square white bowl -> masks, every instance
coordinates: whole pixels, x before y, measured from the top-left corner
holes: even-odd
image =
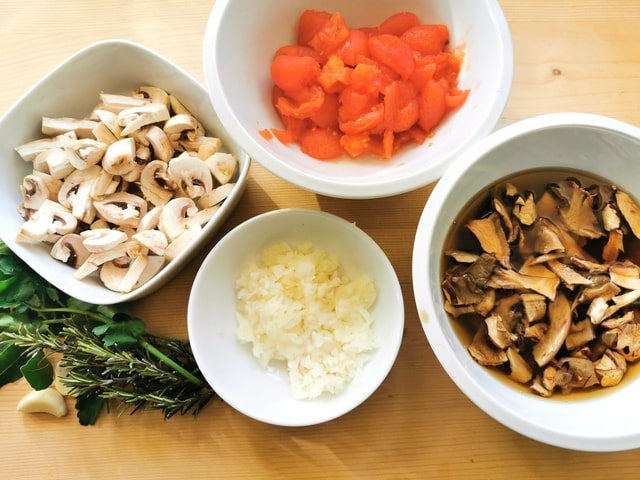
[[[59,289],[78,299],[95,304],[113,304],[132,300],[151,293],[169,281],[212,237],[228,217],[241,198],[246,185],[250,163],[250,159],[237,142],[228,135],[211,105],[206,89],[190,75],[168,60],[145,47],[129,41],[109,40],[89,45],[66,60],[25,93],[0,119],[0,155],[3,159],[4,169],[0,179],[0,202],[4,209],[0,226],[0,237],[7,246],[41,276]],[[204,225],[201,233],[191,244],[149,281],[135,290],[124,294],[108,290],[96,276],[78,280],[73,277],[74,269],[50,257],[50,245],[19,243],[14,239],[24,221],[17,211],[22,199],[20,188],[23,177],[32,172],[32,165],[22,160],[15,150],[17,146],[42,137],[41,128],[42,117],[87,117],[99,101],[100,92],[130,94],[134,88],[142,85],[154,85],[174,94],[203,125],[208,133],[220,137],[226,149],[239,159],[239,169],[235,188],[212,219]]]

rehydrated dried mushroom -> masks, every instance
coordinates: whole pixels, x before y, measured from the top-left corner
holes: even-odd
[[[473,332],[468,351],[479,364],[503,370],[513,380],[528,386],[534,392],[545,397],[598,386],[609,387],[620,383],[629,365],[640,359],[640,267],[633,256],[640,254],[640,208],[632,197],[615,186],[599,183],[584,187],[577,178],[568,176],[559,182],[546,184],[539,192],[521,191],[510,181],[491,188],[490,198],[476,218],[464,219],[460,226],[466,231],[467,245],[454,245],[445,253],[447,265],[442,284],[446,310],[456,322],[462,322]],[[462,238],[459,231],[453,243]]]
[[[129,95],[100,93],[100,102],[87,118],[42,118],[42,132],[46,137],[15,147],[22,160],[33,163],[33,172],[25,177],[20,187],[23,201],[18,210],[26,221],[16,236],[17,241],[52,244],[50,256],[76,269],[73,276],[79,279],[96,274],[108,289],[126,293],[144,284],[170,262],[194,239],[232,191],[238,172],[238,162],[234,155],[221,151],[222,143],[219,138],[207,136],[203,126],[175,96],[155,86],[139,86]]]

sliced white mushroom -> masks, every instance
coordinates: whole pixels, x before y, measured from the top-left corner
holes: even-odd
[[[109,145],[112,143],[116,142],[119,138],[114,135],[105,125],[104,123],[98,122],[98,123],[92,132],[93,135],[96,140]]]
[[[64,147],[70,163],[77,169],[82,170],[97,164],[102,160],[103,156],[107,149],[108,145],[93,139],[86,138],[82,138]]]
[[[159,229],[166,235],[170,242],[178,237],[194,223],[193,217],[200,211],[192,199],[183,197],[179,197],[171,200],[164,206],[160,215],[158,225]]]
[[[117,114],[112,111],[100,109],[98,108],[93,110],[92,115],[99,119],[100,123],[104,125],[111,133],[116,140],[122,138],[122,128],[118,122]]]
[[[46,413],[58,417],[62,417],[68,414],[68,408],[65,400],[62,394],[53,388],[48,388],[41,390],[33,390],[26,394],[19,402],[16,410],[27,413]]]
[[[171,262],[195,240],[202,230],[202,227],[198,224],[192,224],[177,237],[171,241],[165,250],[164,256],[167,261]]]
[[[70,162],[68,156],[64,148],[56,148],[41,152],[33,161],[35,170],[47,173],[56,179],[62,179],[74,171],[75,167]]]
[[[161,231],[156,229],[151,229],[138,232],[132,235],[132,239],[137,241],[150,251],[156,255],[163,256],[168,244],[167,236]]]
[[[101,102],[100,109],[104,109],[116,113],[126,109],[144,106],[150,103],[150,101],[140,96],[135,96],[105,93],[101,93],[100,98]]]
[[[235,183],[227,183],[215,188],[209,192],[197,199],[197,203],[200,209],[209,208],[221,204],[230,194],[235,186]]]
[[[95,201],[94,205],[100,217],[112,224],[136,228],[140,220],[146,214],[148,209],[146,200],[137,195],[126,192],[117,192],[99,201]]]
[[[233,177],[237,169],[238,161],[234,155],[230,153],[216,152],[205,160],[205,163],[209,168],[213,176],[218,183],[222,185],[229,183]]]
[[[168,171],[168,164],[161,160],[153,160],[146,165],[143,169],[140,178],[140,188],[145,198],[154,205],[164,205],[173,197],[177,184],[169,176]]]
[[[109,145],[103,156],[102,163],[102,167],[108,172],[114,175],[123,175],[129,172],[135,168],[137,164],[135,158],[136,144],[133,138],[124,138],[110,145]]]
[[[68,117],[59,117],[55,118],[43,116],[41,123],[41,132],[45,135],[50,136],[54,136],[66,133],[70,131],[74,131],[78,138],[93,138],[92,130],[96,127],[98,122],[88,119],[80,119]]]
[[[150,103],[139,107],[130,108],[121,111],[117,114],[118,118],[118,122],[120,126],[124,127],[121,133],[124,137],[145,126],[160,122],[166,122],[171,118],[169,111],[164,104]]]
[[[74,170],[64,181],[58,193],[58,200],[60,204],[70,209],[72,214],[77,218],[85,223],[89,223],[93,222],[96,212],[91,195],[92,190],[97,179],[102,169],[97,165],[93,165],[83,170]]]
[[[191,115],[191,113],[180,101],[176,96],[170,93],[169,94],[169,99],[171,110],[172,110],[174,114],[186,114]]]
[[[91,229],[80,232],[83,244],[88,251],[92,253],[98,252],[102,252],[113,249],[122,243],[128,240],[128,235],[124,232],[119,230],[108,228],[101,228],[99,229]]]
[[[132,243],[139,245],[137,242],[129,241],[118,245],[113,249],[102,252],[91,253],[85,261],[74,273],[74,278],[80,280],[95,272],[104,264],[118,258],[127,256],[133,246]]]
[[[160,215],[162,211],[162,206],[155,206],[149,210],[141,219],[138,225],[137,230],[139,232],[156,229],[158,225]]]
[[[163,104],[168,110],[171,106],[169,94],[165,90],[158,87],[146,85],[137,87],[133,92],[133,96],[137,97],[141,97],[147,99],[152,103]]]
[[[198,156],[201,160],[205,160],[215,153],[221,150],[222,146],[222,142],[220,138],[206,136],[197,136],[193,139],[185,139],[179,140],[179,149],[182,150],[187,151]]]
[[[62,148],[78,139],[77,135],[72,131],[57,135],[51,138],[41,138],[21,145],[15,148],[15,149],[22,159],[26,161],[33,161],[39,153],[55,148]]]
[[[146,132],[145,136],[151,147],[155,158],[167,162],[174,156],[174,149],[167,135],[164,130],[156,125],[151,125]]]
[[[132,259],[125,265],[121,266],[117,263],[113,261],[104,263],[100,269],[99,275],[102,282],[109,289],[121,293],[128,293],[134,289],[147,266],[148,258],[145,254]]]
[[[39,209],[34,212],[28,220],[24,222],[16,236],[16,241],[21,242],[40,242],[44,241],[48,242],[57,236],[73,233],[77,227],[77,219],[64,207],[56,202],[49,200],[45,200]]]
[[[213,178],[208,166],[202,160],[185,153],[177,157],[171,159],[168,165],[168,173],[171,179],[177,184],[179,189],[185,193],[189,198],[194,199],[201,197],[211,191],[213,187]]]
[[[93,185],[93,187],[90,193],[91,198],[95,200],[102,200],[106,196],[110,195],[116,192],[121,182],[121,178],[112,174],[101,168]]]
[[[51,248],[50,255],[54,258],[74,268],[77,268],[86,261],[90,253],[83,243],[83,238],[78,234],[72,232],[61,237]]]
[[[152,278],[162,269],[166,262],[165,256],[151,255],[147,257],[147,263],[145,268],[138,280],[136,287],[137,288],[149,281]]]
[[[50,194],[50,199],[56,199],[59,191],[63,183],[64,182],[60,179],[53,178],[50,174],[34,170],[32,174],[40,178],[45,184]]]
[[[48,186],[43,178],[34,174],[24,176],[20,189],[22,193],[23,205],[29,209],[38,209],[43,204],[45,200],[51,199],[51,195]]]

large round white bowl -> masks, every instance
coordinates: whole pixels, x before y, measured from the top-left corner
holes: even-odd
[[[0,176],[0,202],[4,210],[0,224],[0,237],[5,244],[41,276],[61,290],[78,299],[95,304],[110,304],[130,301],[148,294],[160,288],[185,266],[213,236],[226,220],[242,197],[246,184],[251,160],[234,138],[227,134],[212,106],[205,88],[189,74],[167,59],[141,45],[126,40],[108,40],[85,47],[66,60],[26,92],[0,119],[0,154],[3,159],[3,172]],[[220,137],[226,149],[239,159],[239,169],[235,188],[214,216],[203,228],[202,232],[180,254],[149,281],[133,291],[124,294],[107,289],[94,274],[81,280],[74,278],[72,268],[50,257],[50,245],[18,243],[14,239],[24,220],[17,212],[22,200],[20,188],[24,176],[31,173],[33,166],[19,157],[14,147],[44,137],[40,130],[42,116],[85,118],[99,102],[101,92],[129,95],[137,87],[142,85],[157,86],[175,95],[204,126],[208,134]]]
[[[216,0],[206,28],[203,49],[204,74],[213,104],[229,132],[257,162],[286,181],[313,192],[339,198],[369,198],[390,196],[415,189],[437,180],[461,151],[493,130],[505,107],[511,88],[513,73],[513,49],[508,25],[498,2],[493,0],[426,1],[398,0],[310,0],[303,3],[295,0],[282,0],[274,2],[247,0]],[[388,15],[407,10],[416,13],[424,23],[446,23],[450,29],[452,46],[464,48],[465,56],[459,79],[461,88],[472,90],[466,102],[459,110],[452,112],[438,128],[435,137],[418,146],[407,147],[387,161],[342,158],[334,161],[319,161],[302,153],[297,145],[284,145],[274,139],[266,140],[258,134],[259,130],[281,125],[271,101],[270,64],[277,47],[295,42],[297,20],[305,8],[342,13],[350,27],[379,25]]]
[[[582,451],[615,451],[640,447],[640,416],[636,413],[640,393],[640,380],[635,378],[601,394],[577,399],[554,397],[547,399],[511,386],[506,379],[499,379],[474,361],[453,330],[451,320],[444,311],[441,290],[443,248],[449,227],[462,209],[475,195],[499,179],[528,169],[566,168],[583,171],[605,179],[637,197],[640,193],[640,129],[622,122],[588,114],[560,113],[531,118],[503,128],[480,141],[458,158],[437,184],[427,202],[419,222],[414,244],[412,269],[414,294],[421,323],[431,348],[452,380],[476,405],[499,422],[521,434],[548,444]]]
[[[254,217],[237,226],[216,244],[203,262],[195,278],[188,304],[188,334],[195,358],[207,382],[225,402],[244,414],[262,422],[284,426],[304,426],[326,422],[347,413],[362,403],[376,390],[386,377],[395,361],[401,343],[404,324],[404,304],[399,282],[393,267],[380,247],[363,231],[354,224],[332,214],[314,210],[292,208],[272,211]],[[264,247],[283,240],[293,245],[306,242],[337,257],[345,274],[351,278],[366,274],[373,277],[379,295],[371,311],[374,331],[381,345],[370,354],[369,360],[345,389],[334,395],[324,394],[314,400],[296,400],[291,393],[286,368],[273,364],[264,370],[252,353],[251,345],[239,343],[236,337],[236,309],[235,282],[244,266],[256,257]]]

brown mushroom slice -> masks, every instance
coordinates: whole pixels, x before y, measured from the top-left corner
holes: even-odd
[[[569,231],[580,237],[594,239],[602,237],[604,233],[594,212],[591,197],[587,191],[583,189],[576,180],[566,179],[550,187],[551,191],[561,199],[559,212],[564,224]]]
[[[533,378],[533,371],[531,367],[515,348],[511,347],[506,349],[506,353],[510,368],[509,377],[519,383],[526,384]]]
[[[591,302],[587,310],[587,314],[590,320],[594,325],[598,325],[604,321],[607,316],[607,311],[609,307],[608,301],[603,297],[595,297]]]
[[[568,350],[572,351],[586,345],[597,337],[592,323],[588,318],[571,324],[569,332],[565,340],[565,345]]]
[[[560,359],[559,363],[572,375],[572,381],[566,386],[574,388],[588,388],[600,384],[592,361],[585,358],[569,357],[565,357]]]
[[[588,254],[571,234],[563,228],[546,217],[540,217],[536,223],[539,222],[553,231],[563,245],[566,255],[570,257],[575,257],[592,262],[596,262],[596,259],[592,255]]]
[[[484,252],[494,255],[499,262],[506,268],[510,268],[510,257],[511,251],[504,232],[500,223],[500,216],[495,212],[484,218],[471,220],[467,223],[466,227],[472,232],[479,242]]]
[[[539,293],[552,300],[556,297],[556,291],[561,281],[556,276],[552,277],[544,276],[532,276],[519,273],[513,270],[501,268],[496,268],[487,285],[492,288],[521,290],[520,289],[530,290]]]
[[[532,192],[528,192],[525,197],[519,196],[516,200],[513,209],[513,214],[522,225],[530,226],[535,222],[538,216],[534,194]]]
[[[616,341],[614,349],[622,355],[623,355],[626,360],[630,362],[636,362],[640,357],[640,324],[634,323],[626,324],[611,330],[616,332]]]
[[[445,252],[445,255],[451,258],[459,263],[465,263],[469,264],[473,263],[479,259],[481,255],[463,250],[450,250]]]
[[[607,349],[601,358],[594,362],[594,368],[600,384],[603,387],[608,387],[618,385],[622,379],[627,370],[627,363],[624,357],[617,352]]]
[[[628,311],[622,315],[618,317],[613,317],[603,321],[601,325],[607,329],[612,329],[620,327],[635,320],[635,311]]]
[[[481,254],[473,264],[448,272],[442,283],[443,292],[453,306],[472,305],[482,302],[486,296],[485,287],[489,278],[496,264],[496,260],[493,255],[485,254]]]
[[[551,397],[553,393],[552,390],[548,389],[543,385],[539,376],[536,376],[530,385],[530,389],[534,392],[543,397],[547,398]]]
[[[612,263],[616,261],[621,253],[624,252],[624,235],[622,229],[615,229],[608,232],[608,237],[607,242],[603,248],[602,255],[603,260],[608,263]]]
[[[486,324],[482,322],[476,331],[468,350],[473,358],[481,365],[488,366],[498,366],[506,363],[508,359],[505,351],[493,345],[489,338]]]
[[[499,215],[506,228],[507,232],[506,239],[507,243],[512,243],[517,239],[518,233],[518,229],[512,220],[507,208],[501,200],[496,197],[492,197],[492,203],[494,211]]]
[[[547,365],[559,351],[565,341],[570,329],[572,318],[572,311],[570,302],[562,292],[558,292],[556,298],[549,303],[548,310],[549,326],[544,336],[532,349],[533,358],[540,367]]]
[[[593,281],[581,275],[568,265],[557,260],[552,260],[546,263],[550,268],[561,280],[566,286],[585,285],[591,285]]]
[[[500,315],[493,313],[484,319],[484,321],[487,326],[487,334],[492,343],[497,347],[503,350],[505,350],[513,345],[518,340],[518,336],[510,331]]]
[[[545,317],[547,309],[547,300],[545,296],[537,293],[521,293],[520,297],[523,308],[525,318],[529,324],[537,322],[541,320]]]
[[[619,211],[613,202],[608,202],[601,211],[601,216],[603,227],[606,231],[618,230],[621,226],[621,219]]]
[[[580,303],[591,301],[599,296],[601,298],[606,302],[621,292],[621,288],[611,281],[608,275],[602,274],[591,276],[592,284],[582,289],[576,300]]]
[[[623,288],[634,290],[640,289],[640,268],[629,261],[621,263],[615,263],[609,266],[609,274],[612,282]]]
[[[617,189],[615,196],[618,208],[634,234],[638,238],[640,238],[640,208],[631,196],[625,192]]]

